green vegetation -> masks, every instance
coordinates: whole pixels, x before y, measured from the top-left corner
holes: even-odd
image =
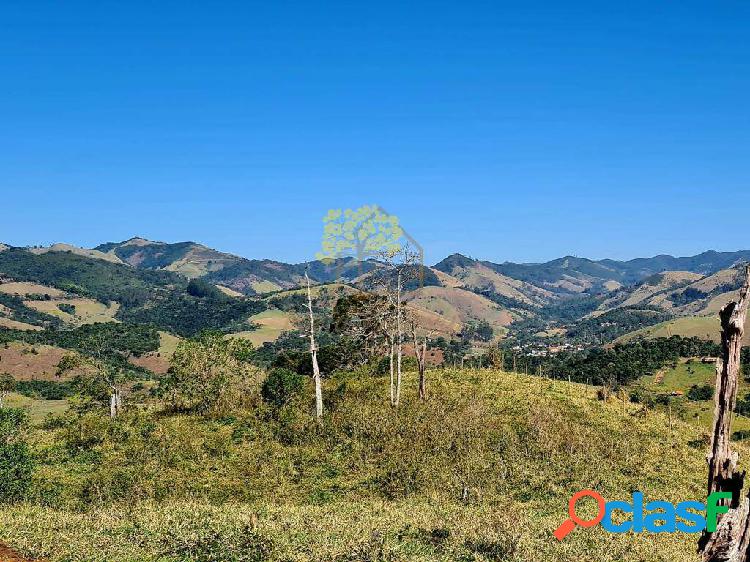
[[[8,309],[12,312],[12,318],[17,321],[37,326],[56,327],[61,324],[60,319],[54,316],[37,311],[25,305],[23,299],[15,295],[7,294],[0,292],[0,307],[4,307]]]
[[[185,286],[186,280],[171,272],[139,270],[123,265],[90,258],[66,252],[53,252],[37,254],[18,248],[12,248],[0,254],[0,271],[14,279],[22,281],[30,281],[54,287],[69,292],[96,299],[105,304],[115,301],[126,307],[138,306],[148,301],[150,290],[157,287],[165,288],[172,284]]]
[[[159,393],[173,410],[180,411],[193,412],[220,417],[241,405],[251,400],[251,389],[256,386],[260,372],[249,364],[253,347],[243,339],[225,338],[219,333],[206,332],[195,340],[184,340],[179,343],[171,361],[172,366],[167,375],[160,380]]]
[[[469,321],[462,332],[462,336],[467,339],[485,342],[489,342],[493,339],[494,333],[492,326],[487,321],[482,320],[478,321]]]
[[[0,503],[16,501],[25,497],[31,485],[31,478],[33,466],[32,456],[23,437],[22,433],[27,421],[26,415],[21,409],[0,408]]]
[[[304,387],[305,379],[297,373],[286,369],[278,368],[270,371],[263,383],[261,390],[261,395],[264,401],[276,408],[281,408],[292,400],[300,395]]]
[[[205,330],[220,330],[226,332],[242,331],[248,328],[247,318],[266,309],[265,302],[231,297],[225,295],[216,288],[216,293],[202,298],[175,291],[155,296],[149,306],[121,309],[116,316],[124,322],[151,325],[160,329],[165,329],[181,336],[188,337],[196,335]]]
[[[609,348],[599,347],[579,352],[566,352],[544,357],[524,357],[533,373],[539,367],[549,376],[600,385],[614,386],[625,385],[651,374],[671,363],[676,364],[680,357],[716,356],[720,352],[717,344],[694,338],[684,338],[674,336],[670,338],[660,338],[652,340],[639,340],[623,344],[616,344]],[[505,365],[512,360],[506,352]]]
[[[142,325],[119,323],[100,323],[86,325],[70,330],[50,330],[30,332],[0,329],[0,343],[19,341],[31,344],[41,344],[52,345],[90,355],[97,354],[102,356],[121,355],[140,355],[157,350],[159,346],[159,334],[155,329]]]
[[[58,309],[63,312],[70,315],[75,315],[76,311],[76,306],[68,303],[61,303],[57,305]]]
[[[0,253],[0,272],[17,280],[36,282],[100,301],[105,304],[116,302],[121,305],[115,317],[125,322],[147,324],[185,336],[192,336],[206,329],[233,331],[246,328],[246,318],[267,308],[264,302],[229,297],[205,282],[189,283],[184,277],[168,271],[140,269],[65,252],[51,252],[38,255],[22,249],[14,248]],[[30,317],[37,325],[44,316]],[[0,295],[0,299],[14,299],[7,295]],[[13,311],[18,308],[18,303],[14,301]]]
[[[624,334],[643,327],[660,323],[670,319],[671,315],[655,307],[638,306],[640,307],[625,307],[617,308],[599,315],[579,321],[569,328],[566,334],[566,340],[573,342],[596,343],[604,343],[612,341]]]
[[[607,562],[629,558],[683,561],[693,554],[694,540],[688,535],[613,536],[598,529],[576,531],[563,545],[551,540],[551,532],[565,516],[568,496],[594,481],[606,498],[624,499],[632,489],[640,489],[650,498],[677,501],[703,494],[704,452],[689,445],[701,437],[694,428],[678,423],[670,433],[661,414],[644,417],[637,406],[601,403],[583,386],[489,371],[446,371],[432,378],[430,402],[417,401],[415,374],[408,373],[402,407],[394,413],[385,396],[387,379],[343,376],[326,382],[327,414],[321,427],[310,417],[310,387],[280,407],[277,416],[261,398],[261,381],[250,394],[251,401],[234,403],[221,418],[165,410],[156,402],[146,409],[131,409],[113,422],[102,412],[69,412],[30,432],[28,444],[38,464],[25,501],[0,511],[4,539],[25,553],[55,562],[73,558],[93,561],[264,560],[548,560],[594,559]]]
[[[705,384],[701,385],[693,385],[687,393],[687,399],[694,401],[707,401],[713,398],[714,391],[713,387],[709,384]]]
[[[76,392],[73,384],[66,382],[35,380],[29,381],[16,381],[14,390],[20,394],[26,397],[47,400],[62,400],[70,397]]]

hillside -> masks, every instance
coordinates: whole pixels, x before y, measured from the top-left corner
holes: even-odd
[[[169,271],[138,269],[130,266],[68,252],[47,252],[39,254],[20,248],[12,248],[0,253],[0,275],[4,283],[34,284],[37,289],[27,289],[24,297],[0,292],[1,315],[10,320],[37,326],[55,327],[64,324],[78,325],[89,322],[116,320],[133,323],[147,324],[181,335],[192,335],[206,329],[217,329],[230,331],[247,327],[247,317],[265,309],[266,305],[261,301],[227,296],[211,285],[191,283],[183,276]],[[32,290],[44,291],[30,299],[28,293]],[[54,295],[50,294],[46,287],[54,289]]]
[[[647,277],[642,281],[630,287],[624,287],[616,291],[600,305],[599,310],[609,310],[614,308],[641,305],[660,305],[670,311],[673,307],[669,303],[668,294],[678,289],[689,285],[704,278],[699,274],[683,271],[667,271]]]
[[[570,256],[539,264],[514,264],[510,263],[489,265],[495,270],[511,277],[544,286],[555,287],[564,292],[582,292],[582,290],[599,290],[606,281],[615,281],[623,285],[632,285],[650,276],[667,271],[687,271],[705,276],[750,260],[750,249],[736,252],[724,252],[708,251],[691,257],[676,257],[665,255],[622,261],[607,259],[597,261]],[[566,281],[573,282],[576,288],[567,288],[561,284]]]
[[[253,336],[250,317],[276,305],[258,297],[297,289],[303,285],[306,270],[314,284],[327,284],[339,280],[363,290],[372,290],[386,272],[376,260],[359,263],[348,257],[327,264],[318,261],[290,264],[268,259],[249,259],[218,251],[194,242],[164,243],[136,237],[122,242],[106,243],[89,250],[58,243],[48,248],[8,248],[0,254],[0,291],[0,327],[30,330],[105,321],[149,323],[162,330],[185,336],[207,328],[240,333],[259,343],[278,333],[261,315],[260,331]],[[737,291],[739,270],[730,266],[748,256],[748,252],[707,252],[691,257],[658,256],[627,261],[585,259],[569,256],[541,264],[493,263],[455,254],[422,271],[421,280],[415,275],[405,283],[405,297],[417,311],[421,322],[447,338],[456,337],[467,322],[487,321],[497,334],[507,334],[522,345],[533,341],[539,348],[566,343],[597,344],[675,317],[714,315]],[[188,279],[197,279],[220,290],[200,289],[202,298],[188,293]],[[29,283],[48,288],[24,294],[10,291],[13,283]]]
[[[93,250],[113,256],[134,267],[146,269],[159,269],[177,272],[190,278],[203,276],[210,272],[219,270],[240,260],[241,258],[217,251],[193,242],[168,243],[151,241],[139,237],[135,237],[119,243],[106,243],[98,246]]]
[[[209,281],[246,295],[253,295],[294,288],[303,285],[305,269],[315,283],[329,283],[339,279],[352,280],[375,267],[373,261],[360,264],[352,258],[343,258],[327,265],[317,261],[296,264],[290,264],[268,259],[249,259],[215,250],[194,242],[182,242],[174,243],[156,242],[137,237],[125,241],[98,245],[94,251],[107,256],[113,256],[136,268],[143,269],[173,271],[189,278],[202,277]]]
[[[490,324],[497,335],[503,334],[504,330],[513,320],[513,315],[509,312],[481,295],[459,288],[427,286],[407,293],[406,300],[410,307],[435,313],[450,323],[454,326],[454,333],[459,332],[462,326],[472,321],[485,321]]]
[[[306,423],[307,401],[288,407],[285,421],[273,422],[251,412],[219,423],[186,414],[157,415],[149,410],[116,422],[121,431],[77,444],[78,450],[66,446],[92,418],[68,418],[66,427],[36,427],[30,435],[30,446],[47,459],[42,466],[44,477],[60,494],[52,507],[34,499],[0,510],[1,539],[23,553],[55,562],[73,559],[108,562],[181,560],[186,552],[208,561],[269,560],[539,561],[552,562],[587,560],[610,562],[629,559],[683,562],[694,558],[694,534],[608,534],[599,529],[577,529],[561,544],[550,535],[567,515],[567,499],[578,490],[592,487],[609,499],[628,499],[628,490],[642,490],[647,498],[674,502],[703,498],[705,482],[704,431],[676,420],[670,432],[667,417],[657,412],[644,417],[641,405],[599,402],[587,387],[493,371],[447,371],[430,379],[432,399],[426,403],[416,401],[414,374],[407,375],[404,403],[397,417],[384,402],[385,379],[348,379],[345,392],[321,429]],[[82,511],[75,506],[84,491],[98,490],[97,499]],[[54,497],[37,481],[33,498]],[[108,484],[116,474],[127,475],[116,488]],[[326,382],[326,395],[341,383],[333,380]]]
[[[670,337],[674,335],[685,337],[695,337],[716,342],[720,342],[720,326],[718,314],[707,316],[690,316],[677,318],[651,326],[644,327],[626,334],[618,338],[617,342],[626,342],[641,337],[650,339],[662,337]],[[744,345],[750,345],[750,319],[746,324],[745,335],[743,341]]]
[[[465,288],[480,290],[486,290],[511,300],[530,305],[539,305],[549,301],[553,295],[550,291],[501,274],[481,262],[474,261],[459,254],[454,254],[436,264],[433,268],[459,280]]]

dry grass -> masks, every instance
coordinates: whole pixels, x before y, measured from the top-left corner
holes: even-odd
[[[628,499],[632,490],[642,490],[648,499],[675,501],[704,498],[705,463],[701,429],[678,421],[671,432],[662,413],[643,414],[639,405],[597,402],[590,387],[504,373],[467,371],[429,371],[431,400],[421,404],[415,397],[415,374],[407,374],[402,408],[396,413],[386,404],[385,379],[326,380],[325,396],[333,398],[343,383],[346,388],[329,410],[321,430],[311,421],[305,400],[277,419],[260,415],[214,423],[188,416],[135,417],[118,423],[117,440],[108,439],[85,453],[85,464],[55,461],[50,452],[60,450],[63,437],[79,439],[77,426],[35,435],[33,448],[52,460],[37,474],[38,485],[47,488],[115,494],[96,508],[81,511],[27,504],[0,510],[0,539],[28,554],[60,561],[268,560],[273,561],[492,561],[695,561],[695,536],[680,534],[609,535],[599,528],[576,531],[561,544],[550,533],[566,516],[567,498],[578,489],[595,488],[608,499]]]
[[[25,331],[31,330],[36,331],[42,330],[42,327],[29,324],[11,319],[6,317],[0,316],[0,327]]]
[[[677,335],[684,337],[695,337],[720,343],[720,324],[718,314],[708,316],[691,316],[681,317],[631,332],[618,338],[617,342],[626,342],[641,337],[652,339]],[[744,345],[750,345],[750,317],[746,323],[745,336],[743,341]]]
[[[38,344],[32,345],[19,342],[12,342],[6,345],[0,345],[0,372],[9,373],[17,380],[25,381],[30,380],[47,380],[54,381],[67,380],[79,374],[89,372],[88,368],[80,367],[67,372],[64,377],[57,377],[55,373],[60,360],[65,356],[76,353],[58,347]]]
[[[293,329],[292,316],[289,312],[274,309],[270,309],[249,317],[249,321],[261,326],[255,330],[239,332],[230,335],[236,337],[249,340],[255,347],[259,347],[265,343],[275,341],[285,331]]]
[[[111,322],[116,321],[114,317],[119,309],[119,303],[112,303],[108,306],[94,300],[85,298],[61,298],[48,301],[36,301],[34,300],[24,301],[25,305],[38,311],[55,316],[72,325],[78,326],[100,322]],[[59,309],[59,304],[67,304],[75,306],[75,314],[71,315]]]
[[[64,292],[58,289],[51,287],[34,283],[20,282],[10,282],[0,284],[0,292],[21,296],[23,297],[28,295],[35,294],[42,295],[47,294],[53,298],[60,298],[65,296]]]
[[[413,291],[407,295],[407,301],[410,307],[427,311],[439,315],[453,326],[461,326],[472,320],[486,320],[499,332],[513,321],[512,314],[486,298],[473,292],[458,288],[428,286]]]
[[[165,374],[169,368],[171,359],[181,339],[179,337],[164,331],[159,331],[160,341],[160,345],[157,352],[147,353],[139,357],[132,357],[128,360],[133,364],[148,369],[157,374]]]

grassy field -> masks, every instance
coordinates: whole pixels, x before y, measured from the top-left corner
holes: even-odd
[[[681,317],[635,331],[620,337],[617,341],[623,343],[642,336],[650,339],[677,335],[684,337],[696,337],[717,342],[720,342],[720,328],[718,314],[708,316],[695,316]],[[750,345],[750,318],[746,325],[744,345]]]
[[[432,327],[444,334],[457,333],[465,323],[472,321],[485,320],[492,326],[496,334],[502,334],[513,319],[512,314],[491,301],[485,297],[463,289],[457,288],[426,286],[411,292],[407,297],[408,305],[417,310],[423,310],[438,316],[437,320],[442,320],[442,326],[435,320],[427,320],[425,327]]]
[[[259,347],[267,342],[273,342],[280,336],[282,332],[293,329],[292,318],[291,313],[274,309],[270,309],[249,317],[249,321],[259,325],[259,328],[249,331],[245,331],[232,334],[233,337],[238,337],[249,340],[255,347]]]
[[[22,282],[8,282],[0,284],[0,292],[13,295],[24,296],[33,294],[42,295],[46,294],[53,298],[65,297],[65,293],[58,289],[51,287],[34,283]]]
[[[666,416],[656,411],[645,416],[641,404],[597,401],[591,387],[486,370],[429,371],[430,401],[417,401],[415,373],[407,373],[402,406],[397,413],[386,404],[387,380],[380,378],[326,380],[324,392],[330,400],[322,428],[311,422],[306,398],[271,416],[262,406],[222,421],[181,414],[134,412],[114,423],[88,415],[53,429],[37,430],[30,435],[32,449],[42,458],[31,500],[0,510],[0,539],[28,555],[59,561],[313,561],[582,561],[696,561],[694,534],[607,534],[600,528],[576,530],[560,544],[550,534],[566,518],[567,500],[577,490],[593,487],[608,499],[628,499],[632,490],[642,490],[648,499],[681,500],[705,498],[705,430],[677,420],[670,431]],[[739,444],[741,464],[747,463],[750,453]]]
[[[42,330],[42,327],[29,324],[10,319],[10,318],[0,316],[0,327],[19,330],[28,331],[37,331]]]
[[[39,380],[59,381],[62,379],[56,375],[58,365],[63,357],[73,353],[68,350],[54,346],[36,344],[32,345],[19,342],[13,342],[0,346],[0,373],[9,373],[17,380],[25,381],[34,379]],[[79,374],[87,372],[86,367],[75,367],[62,378],[67,379]]]
[[[695,401],[687,399],[687,394],[692,385],[715,385],[715,366],[711,364],[704,364],[699,361],[687,362],[682,361],[673,368],[669,367],[654,375],[643,377],[633,386],[645,389],[654,396],[661,394],[682,393],[673,398],[675,415],[679,414],[687,423],[693,423],[703,428],[709,429],[713,421],[713,415],[714,405],[713,400]],[[750,430],[750,419],[744,416],[736,415],[733,422],[733,431]],[[738,392],[738,398],[743,397],[750,389],[750,385],[741,379]]]
[[[85,324],[90,324],[100,322],[109,322],[116,321],[114,317],[119,308],[119,303],[113,303],[108,306],[94,300],[85,298],[64,298],[48,301],[25,301],[24,304],[29,307],[41,312],[56,316],[68,324],[79,326]],[[59,305],[64,304],[75,306],[75,313],[71,314],[61,311]]]
[[[169,362],[173,355],[181,339],[179,337],[164,331],[159,331],[160,342],[159,349],[155,352],[145,354],[139,357],[132,357],[128,360],[133,364],[146,368],[157,374],[165,374],[169,367]]]
[[[5,407],[16,408],[21,408],[27,411],[32,424],[37,424],[43,421],[48,414],[63,414],[68,408],[68,402],[65,400],[39,400],[26,397],[16,393],[10,393],[7,397],[5,403]]]

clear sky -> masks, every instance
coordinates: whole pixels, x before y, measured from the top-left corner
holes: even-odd
[[[328,209],[377,203],[398,216],[434,262],[455,251],[495,261],[540,261],[564,255],[623,258],[664,253],[687,255],[710,249],[750,248],[750,236],[729,235],[720,223],[726,218],[739,227],[750,211],[750,2],[670,2],[334,1],[52,1],[4,0],[0,18],[0,240],[21,246],[61,241],[88,246],[138,235],[165,241],[195,240],[240,255],[298,261],[311,258],[318,248],[323,216]]]

